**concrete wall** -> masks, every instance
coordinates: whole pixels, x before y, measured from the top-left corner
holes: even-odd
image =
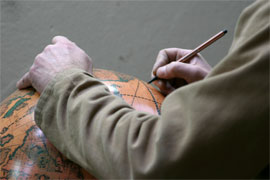
[[[244,8],[254,1],[248,0],[236,0],[232,1],[228,0],[210,0],[160,1],[76,1],[50,0],[36,1],[14,0],[1,0],[1,99],[5,98],[16,89],[15,85],[17,80],[29,69],[36,55],[42,51],[45,46],[49,44],[52,38],[56,35],[62,35],[66,36],[75,42],[91,56],[94,61],[94,67],[113,70],[129,74],[146,81],[150,79],[150,73],[157,54],[160,49],[171,47],[193,48],[221,30],[228,29],[229,33],[219,41],[202,52],[202,54],[208,61],[213,66],[221,60],[226,54],[230,46],[234,32],[234,28],[239,15]]]

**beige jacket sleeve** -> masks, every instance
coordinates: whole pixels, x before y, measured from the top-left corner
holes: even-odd
[[[263,0],[255,3],[244,11],[240,17],[233,44],[228,54],[213,70],[206,79],[197,82],[178,89],[166,97],[162,105],[161,116],[156,116],[136,111],[120,98],[111,94],[105,85],[84,71],[77,69],[68,70],[59,74],[50,83],[42,94],[35,111],[35,120],[50,141],[65,155],[70,159],[83,167],[98,178],[161,178],[253,178],[269,163],[269,27],[269,1]]]

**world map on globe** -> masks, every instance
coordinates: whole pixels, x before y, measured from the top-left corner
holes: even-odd
[[[18,90],[13,93],[1,103],[0,108],[0,179],[95,179],[92,175],[78,165],[69,160],[51,144],[35,123],[34,118],[34,111],[40,95],[32,88],[29,88],[24,90]],[[158,115],[160,112],[161,104],[164,99],[163,95],[152,86],[134,77],[125,74],[101,69],[94,69],[94,76],[102,81],[109,89],[113,94],[123,99],[136,110]]]

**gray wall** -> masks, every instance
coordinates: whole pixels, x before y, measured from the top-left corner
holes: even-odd
[[[11,0],[2,1],[1,1],[1,98],[2,100],[16,89],[15,85],[17,80],[29,69],[36,55],[42,51],[45,46],[49,44],[53,36],[58,35],[63,35],[68,37],[88,53],[94,61],[94,67],[113,70],[129,74],[137,77],[145,81],[149,80],[151,70],[157,54],[160,49],[171,47],[193,48],[221,30],[227,29],[230,33],[202,52],[202,54],[208,61],[213,66],[219,62],[226,54],[230,46],[234,32],[234,28],[239,15],[244,8],[253,2],[248,0],[236,1],[225,0],[217,1],[212,0],[208,1],[203,0],[181,1],[132,1],[128,2],[118,1],[57,1],[53,0],[37,1]]]

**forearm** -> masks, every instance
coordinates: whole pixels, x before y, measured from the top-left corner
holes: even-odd
[[[146,143],[148,137],[153,137],[154,129],[158,116],[137,112],[120,98],[111,94],[105,85],[93,78],[83,71],[77,70],[67,71],[57,76],[50,84],[43,93],[37,107],[35,117],[37,123],[41,128],[52,143],[69,158],[82,166],[98,178],[105,178],[130,177],[132,167],[128,157],[129,149],[142,143]]]

